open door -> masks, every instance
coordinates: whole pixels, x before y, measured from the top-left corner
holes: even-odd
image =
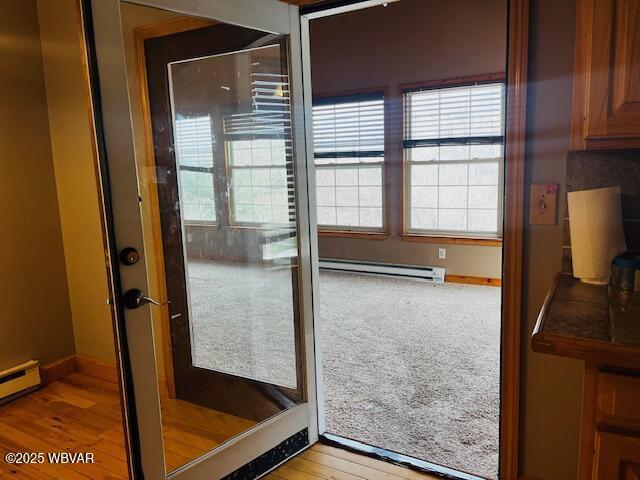
[[[86,0],[84,15],[89,21],[97,68],[93,94],[99,97],[113,222],[113,236],[119,262],[121,320],[124,324],[133,395],[129,407],[133,428],[132,448],[141,478],[256,478],[318,439],[314,336],[312,240],[316,234],[309,206],[307,147],[305,139],[299,10],[276,0],[137,1]],[[138,45],[139,68],[132,68],[130,32],[154,31]],[[153,272],[160,272],[162,297],[151,298]],[[147,137],[140,137],[138,131],[146,126]],[[156,241],[148,241],[152,231]]]

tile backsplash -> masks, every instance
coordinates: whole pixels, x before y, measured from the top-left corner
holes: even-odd
[[[571,249],[566,192],[601,188],[620,185],[622,189],[622,208],[625,236],[628,249],[635,253],[640,253],[640,150],[626,150],[622,151],[592,152],[578,151],[569,153],[567,160],[567,172],[564,198],[565,214],[563,229],[564,234],[563,245],[563,272],[572,273]]]

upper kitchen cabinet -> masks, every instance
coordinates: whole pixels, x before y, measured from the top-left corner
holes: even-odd
[[[640,0],[577,0],[577,13],[572,138],[572,150],[590,150],[640,148]]]

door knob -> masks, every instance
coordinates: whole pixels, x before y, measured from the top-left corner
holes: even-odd
[[[149,297],[144,295],[142,291],[138,289],[131,289],[124,293],[123,302],[126,308],[131,309],[136,309],[147,304],[152,304],[158,306],[162,306],[167,304],[168,302],[163,304]]]

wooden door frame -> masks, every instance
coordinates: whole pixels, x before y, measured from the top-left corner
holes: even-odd
[[[530,0],[508,0],[507,98],[507,117],[505,137],[506,158],[505,163],[505,191],[503,249],[503,285],[501,360],[500,451],[500,480],[517,480],[519,475],[520,374],[521,370],[522,275],[523,247],[525,174],[525,147]]]
[[[149,202],[151,218],[153,258],[156,269],[156,280],[158,287],[158,296],[161,303],[161,327],[162,351],[164,367],[164,382],[161,382],[161,393],[170,398],[176,398],[170,327],[170,317],[165,277],[166,273],[163,252],[163,241],[160,215],[156,173],[156,164],[154,150],[147,78],[146,57],[144,45],[145,40],[183,32],[214,25],[216,21],[195,17],[187,17],[135,28],[134,35],[136,58],[136,74],[139,88],[144,137],[145,153],[145,164],[149,189]]]

